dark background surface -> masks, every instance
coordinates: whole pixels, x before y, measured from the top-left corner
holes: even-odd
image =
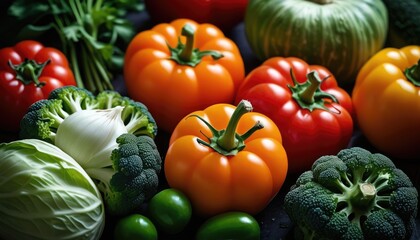
[[[290,187],[296,180],[297,176],[293,175],[288,175],[286,180],[282,188],[278,194],[267,207],[265,210],[255,216],[260,223],[262,240],[287,239],[293,239],[292,234],[292,230],[293,226],[283,208],[283,200]],[[244,24],[240,23],[229,32],[225,32],[226,36],[230,38],[238,45],[245,63],[247,73],[263,62],[255,58],[247,42],[244,30]],[[159,239],[193,239],[196,230],[205,219],[195,216],[185,230],[179,234],[175,235],[160,235]],[[420,180],[419,163],[413,162],[399,162],[394,160],[395,164],[408,174],[418,189]],[[135,25],[138,32],[151,28],[153,24],[146,12],[141,12],[140,14],[130,15],[129,18]],[[358,130],[356,125],[353,137],[348,147],[357,146],[363,147],[373,152],[378,152],[369,143]],[[170,135],[162,131],[158,133],[156,140],[163,159],[165,155]],[[102,239],[111,239],[115,218],[111,218],[107,217],[106,222],[106,227]],[[117,75],[113,83],[116,90],[125,95],[127,94],[124,84],[123,75]],[[5,142],[17,139],[17,135],[11,134],[0,133],[0,142]],[[411,239],[412,240],[420,239],[420,221],[417,217],[417,227]],[[168,187],[164,178],[164,171],[161,174],[161,184],[160,189]],[[352,89],[346,89],[350,92]]]

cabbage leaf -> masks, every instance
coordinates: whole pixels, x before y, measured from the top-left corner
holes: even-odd
[[[76,161],[57,147],[44,141],[33,139],[28,139],[0,144],[0,239],[99,239],[104,228],[105,218],[104,207],[100,193],[92,180]]]

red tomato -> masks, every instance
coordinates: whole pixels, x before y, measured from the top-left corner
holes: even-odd
[[[54,89],[67,85],[76,85],[73,73],[69,66],[68,61],[62,52],[54,48],[44,47],[41,43],[30,40],[26,40],[18,43],[12,47],[7,47],[0,50],[0,111],[3,115],[0,119],[0,131],[18,132],[19,128],[19,124],[21,119],[28,109],[31,104],[39,100],[47,98],[50,92]]]
[[[242,98],[250,101],[254,107],[254,111],[260,112],[269,117],[276,123],[283,137],[283,144],[289,160],[289,172],[296,173],[309,170],[313,162],[320,156],[334,154],[348,145],[353,132],[353,121],[351,116],[353,111],[351,98],[346,91],[338,87],[336,80],[329,70],[324,67],[315,65],[309,65],[301,59],[291,57],[287,58],[275,57],[268,60],[248,74],[238,90],[235,102],[238,103]],[[291,77],[291,68],[294,72],[296,83]],[[316,73],[320,76],[315,77]]]

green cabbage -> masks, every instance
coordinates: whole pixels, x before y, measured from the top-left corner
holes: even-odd
[[[57,147],[44,141],[33,139],[27,139],[0,144],[0,239],[99,239],[103,231],[105,222],[104,206],[99,192],[94,183],[76,161]]]

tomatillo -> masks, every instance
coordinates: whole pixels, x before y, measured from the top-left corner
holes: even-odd
[[[117,240],[158,240],[158,234],[156,228],[152,222],[146,217],[142,215],[138,214],[132,214],[118,220],[114,230],[114,239]]]
[[[199,240],[215,240],[213,239],[222,240],[260,240],[260,227],[258,223],[254,217],[244,212],[227,212],[212,217],[206,220],[200,227],[197,232],[196,239]]]
[[[190,201],[185,194],[178,190],[173,188],[169,188],[161,191],[154,196],[150,201],[148,207],[149,215],[150,219],[154,222],[158,229],[163,231],[169,234],[175,234],[181,232],[189,222],[191,218],[192,214],[192,207]]]

